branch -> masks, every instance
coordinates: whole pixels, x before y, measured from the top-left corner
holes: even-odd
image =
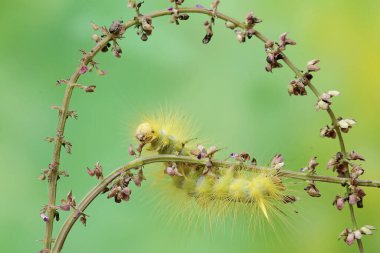
[[[69,108],[73,91],[76,86],[77,81],[79,80],[82,67],[92,61],[99,51],[100,51],[112,40],[116,38],[111,34],[104,37],[92,48],[90,52],[85,54],[80,64],[68,82],[64,96],[61,109],[59,116],[58,127],[57,127],[53,157],[51,164],[51,172],[49,176],[49,189],[48,202],[46,211],[48,218],[46,222],[45,235],[43,242],[44,249],[50,249],[52,242],[52,236],[54,217],[54,209],[56,202],[57,181],[59,173],[60,157],[63,139],[66,123],[69,113]],[[180,8],[178,12],[185,13],[198,13],[205,14],[210,16],[214,15],[211,10],[196,8]],[[244,24],[236,20],[216,11],[215,16],[226,21],[229,21],[242,28],[245,28]],[[134,19],[124,23],[120,36],[129,28],[139,23],[138,19]],[[168,10],[162,10],[151,13],[149,16],[153,18],[172,14],[172,12]]]
[[[53,157],[51,164],[51,172],[49,176],[49,191],[47,210],[47,215],[48,219],[46,223],[45,233],[45,237],[43,241],[44,249],[49,249],[51,248],[54,217],[56,198],[57,182],[59,171],[60,157],[63,140],[64,132],[67,119],[69,115],[69,107],[73,91],[80,76],[81,69],[83,65],[87,65],[103,47],[107,45],[111,38],[109,35],[97,43],[95,47],[88,53],[83,57],[82,62],[71,77],[67,84],[66,90],[64,96],[61,109],[59,116],[58,126],[56,132],[55,144],[54,148]]]
[[[83,57],[81,63],[68,81],[59,117],[52,162],[51,163],[49,178],[49,193],[47,209],[46,210],[48,218],[46,224],[44,243],[44,249],[47,250],[51,249],[52,239],[52,235],[56,197],[57,181],[59,173],[60,157],[66,121],[70,113],[69,107],[73,91],[81,74],[82,67],[92,61],[96,54],[101,50],[112,40],[118,39],[129,28],[138,24],[139,19],[137,18],[123,23],[119,37],[110,34],[100,39],[92,50]],[[184,161],[196,164],[204,164],[204,162],[187,157],[167,156],[153,156],[135,160],[123,167],[113,172],[89,193],[81,202],[78,206],[79,213],[84,211],[91,202],[101,193],[104,188],[118,176],[122,172],[137,166],[141,166],[145,164],[152,163],[172,161]],[[309,180],[341,184],[349,182],[349,173],[347,178],[342,178],[319,176],[308,176],[302,173],[289,171],[280,171],[281,176],[303,180]],[[228,21],[243,29],[247,28],[246,24],[219,12],[202,8],[178,8],[178,13],[197,13],[216,17],[223,20]],[[73,225],[79,217],[78,213],[73,213],[66,221],[61,230],[57,238],[52,252],[60,252],[68,233]],[[332,121],[334,128],[337,133],[342,153],[346,156],[346,151],[343,138],[336,118],[330,107],[327,111]],[[283,55],[283,60],[295,74],[299,77],[303,76],[302,72],[292,63],[284,53],[280,53]],[[172,14],[172,10],[160,10],[144,16],[154,18]],[[380,187],[380,182],[374,181],[358,180],[360,186]],[[264,35],[255,30],[253,35],[265,43],[269,41]],[[308,81],[308,86],[318,98],[320,94],[315,87]],[[350,209],[351,215],[355,228],[357,227],[355,218],[351,204]],[[215,166],[228,166],[227,162],[216,162]],[[357,239],[360,252],[363,252],[361,241]],[[255,167],[256,169],[265,170],[265,168],[259,168]]]
[[[67,218],[60,231],[56,239],[52,253],[60,252],[67,237],[72,227],[81,215],[96,197],[103,193],[104,189],[119,176],[125,172],[148,164],[168,162],[177,162],[195,165],[206,165],[208,161],[207,159],[199,160],[198,159],[186,156],[166,155],[154,155],[139,158],[132,161],[127,164],[126,165],[115,170],[111,173],[89,192],[77,206],[77,210],[74,210],[71,215]],[[342,184],[349,182],[349,178],[344,178],[312,175],[308,175],[304,173],[287,170],[280,170],[278,173],[279,176],[295,179],[309,181],[317,181],[329,183]],[[223,168],[239,165],[240,163],[224,161],[212,161],[213,166]],[[358,183],[360,186],[375,187],[380,188],[380,181],[364,180],[359,180]],[[251,165],[246,167],[247,170],[251,170],[259,172],[266,172],[275,170],[273,169]]]

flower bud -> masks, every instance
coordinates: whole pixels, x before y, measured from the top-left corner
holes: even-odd
[[[341,197],[338,195],[337,195],[333,204],[336,205],[336,206],[338,210],[342,210],[344,206],[346,199]]]
[[[40,213],[40,216],[44,222],[48,222],[49,220],[48,216],[44,213]]]
[[[352,232],[348,234],[345,240],[345,242],[348,244],[346,245],[351,245],[353,244],[355,240],[355,237],[354,232],[353,234]]]
[[[97,42],[101,39],[100,38],[97,34],[93,34],[92,37],[92,39],[96,42]]]
[[[84,86],[84,91],[87,93],[91,93],[95,91],[96,86],[95,85],[92,85],[88,86]]]
[[[355,230],[354,233],[355,239],[361,239],[362,238],[362,234],[360,230]]]
[[[230,29],[234,29],[238,26],[236,24],[229,21],[226,21],[225,24],[226,27]]]

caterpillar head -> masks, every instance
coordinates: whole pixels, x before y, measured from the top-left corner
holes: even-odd
[[[157,137],[157,133],[154,129],[150,123],[144,122],[138,126],[136,131],[135,136],[139,141],[146,144],[150,143],[156,139]]]

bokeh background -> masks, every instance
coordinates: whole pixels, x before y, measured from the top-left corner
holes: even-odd
[[[217,20],[212,41],[207,45],[202,45],[204,16],[192,15],[190,20],[178,26],[168,23],[169,16],[154,20],[155,31],[147,42],[143,43],[131,28],[121,43],[124,52],[122,58],[118,60],[109,53],[97,56],[100,66],[109,73],[100,78],[93,73],[87,74],[80,82],[97,85],[97,91],[90,95],[76,90],[71,107],[79,112],[79,121],[69,120],[65,135],[73,144],[73,155],[62,154],[62,168],[69,170],[70,177],[60,181],[58,199],[62,199],[71,188],[79,200],[97,181],[87,176],[85,168],[100,160],[107,173],[130,160],[127,151],[129,143],[133,143],[132,132],[142,113],[151,112],[164,105],[192,116],[198,125],[198,136],[218,145],[228,147],[228,152],[244,150],[254,155],[261,164],[266,164],[276,152],[281,152],[285,157],[288,167],[297,170],[305,165],[311,156],[317,155],[321,165],[318,169],[320,174],[334,175],[323,166],[338,149],[338,142],[319,138],[319,129],[329,122],[328,114],[314,110],[314,96],[292,97],[287,96],[287,84],[294,76],[286,67],[269,74],[264,71],[265,57],[262,44],[256,38],[240,45],[236,40],[233,32],[224,28],[223,22]],[[0,167],[1,171],[0,252],[37,252],[42,246],[36,241],[43,238],[44,225],[39,216],[39,210],[47,200],[47,184],[37,180],[39,173],[51,160],[53,146],[43,141],[45,137],[54,135],[57,122],[56,112],[48,109],[50,105],[60,104],[65,89],[54,85],[57,79],[69,77],[76,67],[81,56],[78,50],[92,48],[90,21],[108,26],[112,20],[133,18],[133,12],[126,7],[126,0],[114,1],[51,0],[11,1],[3,0],[0,4],[0,25],[2,34],[0,42]],[[250,9],[265,21],[256,28],[271,38],[277,38],[280,33],[287,31],[299,45],[288,48],[287,53],[299,67],[304,67],[309,59],[320,58],[322,71],[315,75],[314,83],[322,91],[337,89],[343,94],[334,100],[334,108],[338,115],[355,118],[359,123],[345,138],[349,150],[353,149],[366,157],[364,178],[380,179],[379,163],[380,91],[379,85],[380,1],[350,1],[257,0],[253,1],[222,1],[220,10],[242,20]],[[312,199],[303,192],[304,183],[300,182],[295,187],[300,200],[295,207],[299,213],[290,215],[287,224],[274,229],[266,224],[253,234],[237,223],[233,231],[228,227],[223,231],[201,228],[183,229],[180,223],[169,223],[156,209],[158,201],[147,188],[133,189],[132,201],[118,205],[102,196],[86,212],[91,216],[86,227],[76,224],[66,244],[64,252],[186,252],[357,252],[357,246],[348,247],[336,237],[350,222],[348,208],[339,213],[331,204],[335,194],[344,192],[341,186],[318,184],[322,194],[322,198]],[[355,211],[360,225],[370,224],[379,227],[380,193],[379,189],[366,189],[365,209]],[[380,235],[364,238],[365,252],[378,252],[380,248]],[[142,8],[143,13],[170,6],[168,1],[147,1]],[[187,0],[185,5],[190,6],[200,3],[209,6],[210,0],[202,2]],[[149,178],[145,186],[155,179]],[[62,222],[55,224],[58,229]]]

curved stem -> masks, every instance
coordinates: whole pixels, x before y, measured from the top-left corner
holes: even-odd
[[[67,218],[60,231],[56,239],[52,253],[60,252],[67,237],[72,227],[80,216],[79,214],[85,211],[85,210],[97,196],[99,196],[109,184],[119,176],[128,170],[145,165],[154,163],[171,162],[178,162],[196,165],[202,165],[206,166],[207,160],[199,160],[195,158],[187,156],[165,155],[155,155],[138,158],[130,162],[124,166],[117,169],[112,172],[88,193],[77,206],[77,210],[74,210],[71,215]],[[345,183],[349,180],[345,178],[332,177],[313,175],[307,175],[304,173],[287,170],[279,170],[278,175],[289,178],[301,180],[310,180],[330,183],[341,184]],[[217,167],[229,167],[239,164],[235,162],[222,161],[212,161],[213,165]],[[380,188],[380,181],[371,181],[359,180],[358,184],[364,186],[375,187]],[[267,172],[274,171],[274,169],[255,166],[247,166],[247,169],[259,172]]]
[[[59,115],[58,125],[56,133],[55,143],[51,165],[51,170],[49,178],[48,201],[46,212],[48,218],[45,229],[45,236],[43,242],[44,249],[50,249],[52,242],[52,234],[53,228],[55,207],[56,201],[57,181],[59,173],[60,157],[64,134],[65,127],[68,116],[70,102],[75,85],[80,77],[80,71],[83,65],[87,65],[96,55],[102,48],[108,44],[110,40],[115,39],[111,34],[101,39],[90,52],[84,55],[80,64],[68,82]],[[199,8],[180,8],[178,12],[185,13],[199,13],[211,16],[213,14],[210,10]],[[234,23],[239,27],[244,28],[244,24],[236,20],[221,13],[218,12],[214,14],[219,18]],[[168,10],[160,10],[147,15],[153,18],[172,14],[172,12]],[[122,34],[129,28],[135,25],[139,22],[137,19],[133,19],[123,24]]]
[[[48,220],[46,223],[45,232],[45,236],[43,241],[44,249],[50,249],[52,242],[52,236],[54,217],[56,198],[57,183],[59,172],[60,157],[64,134],[65,127],[68,116],[70,102],[75,85],[80,76],[80,72],[82,65],[87,65],[102,48],[107,45],[111,37],[107,36],[97,43],[95,47],[88,53],[84,56],[81,63],[71,77],[67,84],[61,108],[60,107],[58,126],[56,132],[55,144],[54,148],[53,157],[51,164],[51,171],[49,177],[49,191],[48,202],[46,211],[47,211]]]
[[[336,117],[330,106],[327,110],[327,112],[332,122],[334,128],[338,136],[338,137],[340,148],[341,153],[346,157],[347,155],[346,149],[343,137]],[[283,54],[283,60],[290,69],[295,73],[298,78],[302,78],[303,77],[303,73],[291,62],[287,56]],[[349,206],[350,215],[354,230],[358,228],[355,216],[354,208],[350,203]],[[312,91],[317,98],[319,98],[320,94],[316,87],[309,81],[308,81],[307,85]],[[360,253],[364,252],[363,244],[361,240],[362,239],[357,239],[358,248]],[[347,183],[346,190],[347,194],[351,194],[351,191],[348,184]],[[346,175],[347,178],[350,178],[350,172],[347,172]]]
[[[44,243],[44,249],[51,250],[53,225],[54,217],[54,210],[56,199],[57,180],[59,173],[60,156],[66,121],[68,117],[69,107],[73,91],[80,76],[81,67],[88,64],[95,56],[110,40],[115,39],[111,34],[101,39],[92,50],[83,57],[81,63],[71,77],[67,86],[60,111],[52,162],[51,171],[49,178],[49,193],[47,209],[47,215],[49,219],[46,224]],[[178,161],[184,159],[189,162],[188,158],[162,156],[160,157],[140,158],[119,169],[112,173],[90,192],[81,202],[78,207],[81,212],[91,203],[94,198],[100,194],[100,190],[110,183],[120,172],[134,167],[153,162],[174,161]],[[214,13],[210,10],[203,8],[178,8],[179,13],[198,13],[210,16],[214,15],[218,18],[233,23],[238,27],[245,29],[246,25],[233,18],[219,12]],[[280,173],[284,176],[305,180],[310,180],[334,183],[342,183],[349,179],[317,176],[309,176],[305,179],[305,175],[297,172],[281,171]],[[61,230],[54,246],[53,252],[60,252],[67,234],[78,217],[72,214],[66,221]],[[329,108],[328,112],[338,136],[342,153],[346,155],[344,142],[333,111]],[[297,76],[301,77],[302,73],[284,54],[284,61]],[[172,14],[171,10],[159,10],[147,15],[153,18]],[[139,23],[138,19],[134,19],[124,23],[121,35],[129,28]],[[379,187],[380,183],[373,181],[365,181],[361,180],[359,185],[368,186]],[[257,31],[253,34],[263,42],[269,41],[264,35]],[[319,92],[310,82],[309,87],[318,98]],[[354,217],[353,209],[350,205],[351,216]],[[362,253],[361,241],[357,239],[360,248]],[[193,159],[191,163],[203,163]]]

